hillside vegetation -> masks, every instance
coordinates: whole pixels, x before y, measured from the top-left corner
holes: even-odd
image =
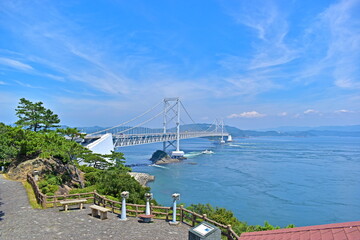
[[[123,154],[119,152],[115,152],[105,155],[94,153],[74,140],[85,137],[77,128],[58,129],[60,120],[57,115],[50,110],[45,108],[42,102],[34,103],[22,97],[16,110],[16,114],[19,118],[15,126],[10,126],[0,123],[0,165],[8,174],[12,179],[25,180],[27,174],[37,174],[39,178],[38,184],[42,192],[47,195],[86,191],[97,189],[99,193],[115,197],[119,197],[120,192],[126,190],[130,192],[130,197],[129,201],[135,203],[145,203],[143,195],[151,189],[142,186],[133,178],[127,174],[131,169],[124,166],[124,159]]]

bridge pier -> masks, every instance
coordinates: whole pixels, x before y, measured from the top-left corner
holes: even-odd
[[[180,158],[184,157],[184,151],[172,151],[171,153],[171,157],[174,158]]]

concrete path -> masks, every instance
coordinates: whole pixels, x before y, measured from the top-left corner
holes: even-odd
[[[29,204],[26,192],[21,183],[4,179],[0,174],[0,239],[5,240],[39,239],[39,240],[60,239],[64,239],[68,240],[73,239],[99,240],[110,239],[135,240],[179,240],[188,239],[188,233],[189,227],[185,225],[172,226],[163,220],[156,220],[152,223],[148,224],[138,222],[136,218],[129,218],[129,221],[121,222],[117,214],[108,213],[108,219],[104,220],[97,219],[90,216],[90,210],[86,205],[84,210],[77,209],[66,212],[61,211],[57,208],[52,208],[43,210],[39,209],[32,209]]]

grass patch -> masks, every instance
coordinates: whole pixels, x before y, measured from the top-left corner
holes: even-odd
[[[38,204],[34,193],[32,187],[27,181],[23,181],[22,183],[27,193],[30,204],[32,208],[36,209],[40,209],[42,208],[40,204]]]

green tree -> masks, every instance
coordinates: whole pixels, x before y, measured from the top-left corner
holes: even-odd
[[[69,127],[65,128],[57,129],[57,132],[61,135],[65,137],[68,137],[69,140],[74,141],[79,138],[83,140],[86,135],[86,133],[81,133],[79,129],[75,128],[70,128]]]
[[[59,119],[57,114],[54,114],[51,110],[44,107],[42,102],[36,102],[34,103],[24,98],[21,98],[19,104],[16,109],[16,114],[19,119],[15,124],[17,125],[36,132],[41,130],[46,131],[50,129],[50,128],[54,128],[59,127],[58,123],[60,123],[60,119]]]
[[[14,145],[13,140],[11,137],[11,134],[13,130],[13,128],[2,123],[0,123],[0,166],[4,166],[5,167],[10,164],[10,162],[16,158],[17,154],[17,149]]]
[[[103,157],[104,157],[110,161],[114,164],[111,168],[118,169],[118,170],[127,172],[131,171],[131,168],[125,166],[124,164],[125,162],[124,154],[120,152],[111,151],[111,154],[103,155]]]
[[[113,164],[105,159],[103,155],[95,153],[88,153],[83,155],[80,157],[84,160],[82,161],[88,164],[88,165],[98,169],[104,169],[108,168],[108,167],[113,165]]]
[[[112,169],[110,170],[103,170],[99,176],[97,184],[97,188],[100,194],[109,195],[121,199],[121,191],[129,191],[129,196],[128,203],[145,204],[144,194],[151,189],[147,187],[142,187],[135,179],[128,174],[124,172],[117,170]]]

